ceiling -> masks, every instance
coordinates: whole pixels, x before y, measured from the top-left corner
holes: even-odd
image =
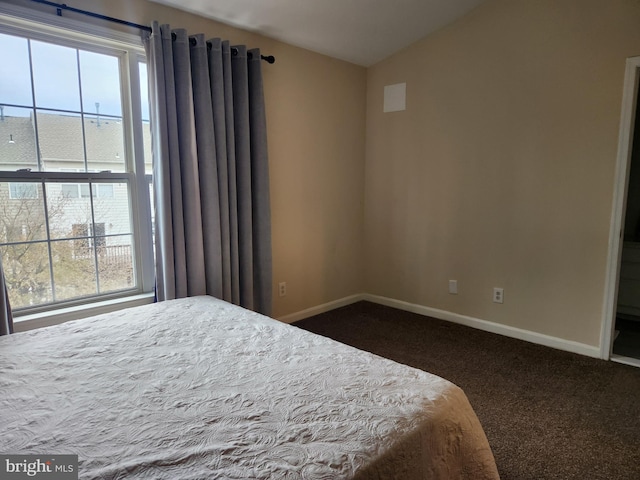
[[[462,16],[486,0],[175,0],[150,0],[194,13],[240,28],[258,33],[297,46],[363,66],[370,66]]]

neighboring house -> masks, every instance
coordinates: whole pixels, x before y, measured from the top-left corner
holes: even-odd
[[[82,137],[80,130],[84,128],[88,171],[106,171],[121,172],[125,170],[122,124],[118,119],[107,117],[85,117],[83,126],[80,116],[44,113],[40,112],[36,115],[39,135],[39,156],[36,150],[34,115],[23,117],[0,116],[0,147],[0,162],[5,170],[15,170],[27,168],[38,170],[37,160],[40,156],[43,171],[70,172],[84,171],[84,146],[81,141]],[[131,232],[128,204],[128,194],[125,184],[92,184],[93,205],[96,224],[108,212],[111,220],[100,235],[114,235]],[[61,217],[61,223],[55,225],[55,230],[69,234],[77,223],[90,222],[89,188],[88,184],[54,183],[47,192],[48,201],[64,198],[71,214]],[[10,190],[8,183],[0,184],[0,199],[30,198],[37,194],[36,184],[12,183]],[[150,153],[150,137],[149,124],[144,122],[145,151]],[[116,238],[109,238],[107,244],[122,243]],[[150,159],[146,159],[148,165],[150,170]]]
[[[132,220],[130,216],[128,186],[122,183],[76,183],[68,180],[47,183],[44,191],[41,183],[0,182],[0,243],[33,242],[47,238],[72,240],[53,243],[52,257],[70,255],[77,265],[84,258],[91,265],[94,261],[93,256],[97,254],[98,266],[105,283],[110,271],[120,274],[114,288],[125,288],[133,280],[132,249]],[[36,122],[32,113],[23,117],[7,115],[3,112],[0,116],[0,160],[3,170],[38,169],[38,157],[43,171],[69,173],[85,171],[85,150],[87,171],[125,172],[125,157],[122,122],[116,117],[93,116],[38,112]],[[14,269],[16,277],[21,275],[27,261],[33,264],[35,255],[26,255],[22,252],[44,247],[38,244],[21,243],[12,249],[22,248],[19,255],[5,256],[5,268],[9,277]],[[26,287],[25,298],[16,300],[19,307],[37,290],[42,292],[36,295],[50,297],[46,255],[44,255],[42,282]],[[150,138],[149,123],[144,123],[145,152],[150,152]],[[84,286],[80,280],[79,286],[69,283],[67,296],[72,297]],[[48,223],[44,214],[45,195]],[[37,127],[39,141],[37,145],[35,132]],[[37,299],[29,303],[40,303]],[[73,271],[75,277],[81,274]]]

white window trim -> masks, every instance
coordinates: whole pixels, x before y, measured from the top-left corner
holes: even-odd
[[[140,36],[114,30],[69,18],[58,16],[51,12],[51,7],[46,7],[50,13],[30,8],[1,3],[0,8],[0,16],[3,23],[17,27],[30,28],[34,23],[38,23],[41,31],[57,34],[62,30],[70,37],[80,40],[85,39],[87,35],[95,37],[102,41],[106,41],[114,48],[137,48],[144,56],[144,51]]]
[[[130,182],[131,194],[131,202],[136,204],[132,211],[134,245],[137,267],[141,271],[138,279],[140,286],[134,293],[126,292],[113,298],[103,297],[88,299],[79,299],[75,301],[41,306],[29,311],[20,310],[14,313],[14,327],[16,332],[60,323],[97,314],[152,302],[154,298],[155,279],[153,249],[140,247],[144,245],[152,245],[151,228],[141,228],[141,218],[151,218],[151,213],[146,186],[148,182],[145,173],[139,79],[137,66],[132,68],[134,64],[145,60],[145,53],[140,36],[130,34],[32,9],[14,5],[0,4],[0,22],[7,33],[25,31],[29,31],[33,39],[41,36],[34,30],[34,23],[45,39],[50,36],[58,37],[62,34],[77,47],[77,43],[91,44],[87,37],[93,37],[108,48],[120,49],[127,52],[128,65],[121,64],[121,68],[125,69],[128,85],[122,89],[123,102],[131,105],[131,125],[139,142],[133,142],[133,131],[125,131],[126,154],[135,161],[135,181]],[[128,114],[124,111],[123,118]]]
[[[153,303],[155,298],[154,293],[143,293],[124,297],[114,298],[86,304],[72,306],[36,313],[23,315],[18,318],[14,318],[14,332],[21,332],[59,324],[92,316],[111,312],[119,310]]]

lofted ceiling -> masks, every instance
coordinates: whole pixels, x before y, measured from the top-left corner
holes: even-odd
[[[486,0],[262,0],[150,0],[194,13],[240,28],[258,33],[297,46],[363,66],[369,66],[381,60],[464,15]]]

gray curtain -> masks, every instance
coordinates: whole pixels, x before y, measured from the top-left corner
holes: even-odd
[[[229,42],[216,39],[206,41],[203,34],[189,36],[184,29],[173,29],[153,23],[151,34],[144,39],[147,53],[150,91],[156,220],[156,291],[158,300],[208,294],[259,312],[270,315],[272,299],[271,228],[266,128],[260,54],[258,49],[248,50],[243,46],[230,47]]]
[[[4,275],[1,258],[0,259],[0,336],[13,333],[13,319],[8,295],[8,291]]]

